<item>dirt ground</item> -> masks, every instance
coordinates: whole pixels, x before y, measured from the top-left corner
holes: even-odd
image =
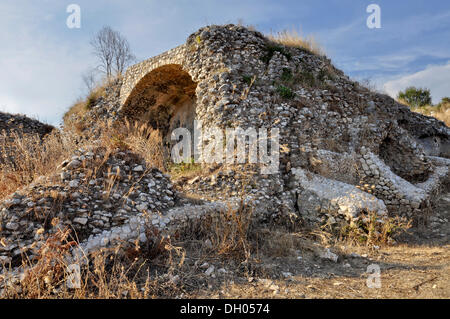
[[[435,210],[434,219],[426,225],[410,229],[398,239],[394,245],[372,246],[361,246],[338,242],[327,247],[339,257],[336,262],[323,257],[320,253],[326,251],[326,246],[311,242],[306,244],[303,239],[293,243],[286,238],[286,246],[298,248],[293,255],[292,250],[283,252],[281,248],[259,254],[260,258],[248,264],[234,265],[213,258],[201,260],[195,258],[195,249],[187,249],[186,260],[187,265],[191,260],[196,260],[195,265],[191,265],[190,269],[198,269],[190,274],[197,279],[189,289],[188,281],[182,280],[187,291],[177,296],[183,298],[409,298],[450,298],[450,194],[445,194],[440,200]],[[374,275],[368,266],[380,268],[379,282],[381,286],[369,288],[367,281],[373,282]],[[215,266],[212,275],[205,275],[211,265]],[[296,234],[280,234],[287,238]],[[284,244],[279,239],[278,244]]]
[[[286,279],[252,278],[251,282],[225,283],[220,289],[212,290],[204,290],[192,295],[192,297],[217,298],[450,298],[450,246],[434,247],[402,245],[394,248],[382,249],[374,253],[369,253],[367,258],[344,258],[342,263],[335,264],[320,262],[314,265],[314,275],[305,274],[301,269],[301,264],[295,265],[295,261],[280,260],[280,266],[290,270],[294,274]],[[378,264],[381,269],[381,288],[367,288],[368,273],[366,271],[369,264]],[[351,267],[343,266],[350,263]]]

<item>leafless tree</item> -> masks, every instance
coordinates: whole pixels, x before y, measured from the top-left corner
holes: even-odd
[[[91,92],[95,87],[97,83],[97,71],[94,69],[89,69],[82,74],[82,79],[88,92]]]
[[[114,35],[114,31],[109,27],[104,27],[97,33],[91,41],[91,44],[94,50],[94,54],[98,57],[100,63],[98,67],[101,71],[105,72],[108,78],[112,75],[112,66],[114,58],[114,41],[115,43]]]
[[[91,44],[94,50],[94,53],[100,61],[99,69],[105,73],[108,78],[112,77],[114,72],[117,74],[121,74],[125,69],[135,58],[131,51],[128,41],[117,31],[114,31],[110,26],[105,26],[95,35],[91,41]]]
[[[116,46],[115,63],[114,67],[117,74],[122,74],[125,70],[125,69],[130,63],[131,62],[135,60],[135,56],[132,53],[128,42],[125,38],[119,37],[117,39]]]

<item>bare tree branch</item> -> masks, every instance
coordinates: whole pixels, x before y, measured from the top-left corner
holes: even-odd
[[[94,50],[94,53],[100,61],[99,69],[106,74],[107,78],[113,77],[113,72],[120,75],[125,69],[135,58],[131,51],[128,41],[118,32],[113,30],[110,26],[105,26],[97,33],[91,41],[91,44]]]
[[[82,74],[82,79],[85,86],[89,93],[90,92],[94,89],[97,83],[97,73],[95,69],[89,69]]]

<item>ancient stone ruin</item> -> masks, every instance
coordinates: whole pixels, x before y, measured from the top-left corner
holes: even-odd
[[[319,210],[334,210],[345,215],[356,216],[362,210],[373,209],[394,214],[419,215],[431,205],[430,201],[447,179],[450,152],[449,145],[449,130],[442,122],[417,114],[385,95],[369,91],[336,69],[327,58],[318,56],[299,48],[290,48],[270,42],[259,33],[235,26],[204,28],[191,35],[185,44],[160,55],[130,67],[126,73],[120,95],[120,112],[125,115],[146,121],[169,132],[176,127],[192,128],[194,119],[202,121],[203,126],[255,128],[267,127],[280,129],[280,143],[289,150],[281,153],[279,174],[268,176],[254,176],[255,180],[260,180],[256,188],[266,191],[259,199],[269,198],[266,208],[296,210],[310,218]],[[162,121],[154,120],[163,116]]]
[[[101,178],[91,178],[89,169],[97,165],[103,149],[82,150],[60,166],[54,176],[39,180],[0,203],[1,235],[6,238],[6,246],[0,246],[0,257],[3,262],[17,262],[23,251],[34,253],[33,241],[43,239],[49,228],[50,216],[59,218],[60,225],[72,225],[79,234],[81,250],[89,251],[97,247],[111,245],[117,240],[145,240],[145,228],[149,225],[167,231],[202,215],[216,213],[237,205],[243,200],[254,208],[256,216],[267,221],[279,215],[294,214],[308,223],[321,223],[328,220],[352,220],[372,211],[380,215],[405,216],[415,219],[430,213],[435,199],[444,188],[448,191],[450,159],[450,129],[438,120],[415,113],[386,95],[371,91],[351,79],[333,66],[330,60],[301,48],[287,47],[269,40],[260,33],[235,25],[205,27],[192,34],[183,45],[130,67],[126,72],[117,102],[110,112],[111,118],[125,118],[146,123],[163,132],[169,155],[172,145],[171,132],[180,126],[194,131],[195,121],[201,121],[203,129],[207,127],[279,130],[279,167],[276,173],[261,173],[258,165],[209,163],[204,165],[201,175],[191,179],[178,181],[176,191],[167,176],[130,154],[121,152],[109,155],[110,160],[101,167]],[[184,196],[193,194],[202,199],[201,203],[185,201]],[[117,187],[109,187],[106,181],[112,176],[117,179]],[[74,256],[82,255],[74,249]]]

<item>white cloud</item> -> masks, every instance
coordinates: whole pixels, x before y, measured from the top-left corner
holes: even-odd
[[[425,87],[430,89],[433,99],[433,103],[438,103],[442,97],[450,96],[450,60],[444,65],[430,65],[424,70],[389,81],[384,84],[384,90],[391,96],[395,98],[397,94],[400,90],[404,90],[407,86]]]

